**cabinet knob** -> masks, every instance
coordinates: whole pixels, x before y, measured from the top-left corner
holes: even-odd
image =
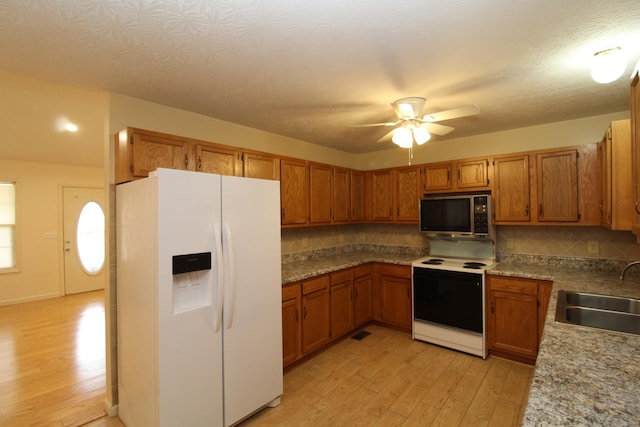
[[[634,207],[635,211],[639,216],[640,214],[640,212],[638,207],[640,202],[640,199],[636,200]]]

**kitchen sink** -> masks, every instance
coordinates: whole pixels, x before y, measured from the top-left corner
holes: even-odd
[[[592,294],[588,293],[559,291],[558,298],[558,302],[562,301],[560,292],[564,295],[565,306],[575,306],[592,308],[630,313],[640,314],[640,300],[631,298]]]
[[[555,320],[561,322],[640,335],[640,300],[631,298],[610,296],[577,292],[571,292],[560,290],[558,294]]]

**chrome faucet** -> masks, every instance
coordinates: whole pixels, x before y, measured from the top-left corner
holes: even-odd
[[[640,264],[640,261],[633,261],[625,266],[621,274],[619,279],[622,280],[624,280],[624,276],[627,270],[632,266]]]

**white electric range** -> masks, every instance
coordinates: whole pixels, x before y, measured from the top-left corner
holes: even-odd
[[[493,241],[467,242],[448,241],[442,242],[430,241],[431,255],[417,259],[412,262],[412,278],[413,310],[412,335],[414,339],[432,343],[486,358],[488,354],[485,337],[485,271],[495,265],[495,254]],[[463,255],[460,257],[440,256],[440,254],[450,255],[453,253]]]

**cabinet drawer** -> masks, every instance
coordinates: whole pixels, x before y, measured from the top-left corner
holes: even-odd
[[[537,295],[538,291],[537,286],[537,281],[533,280],[525,279],[490,277],[490,286],[492,290],[499,290],[523,294]]]
[[[394,265],[384,264],[381,270],[381,275],[391,276],[411,279],[411,267],[403,265]]]
[[[303,295],[306,295],[315,291],[323,289],[328,288],[330,283],[330,279],[328,275],[324,275],[304,282],[303,285]]]
[[[300,294],[300,284],[296,284],[292,285],[288,285],[282,288],[282,300],[284,301],[298,297]]]
[[[352,269],[347,269],[332,273],[331,273],[330,277],[331,277],[330,281],[332,286],[352,280]]]
[[[371,274],[371,266],[370,264],[367,264],[359,266],[353,268],[353,275],[354,279]]]

